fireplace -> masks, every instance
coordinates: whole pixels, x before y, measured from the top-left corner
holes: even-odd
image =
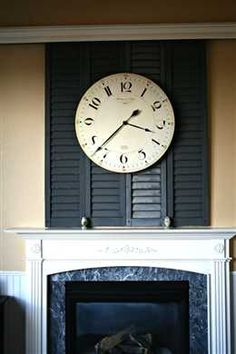
[[[107,338],[106,346],[115,351],[126,345],[133,353],[153,349],[154,353],[159,349],[168,348],[172,354],[189,354],[189,305],[189,287],[187,281],[102,281],[98,282],[68,281],[66,285],[66,317],[66,333],[65,337],[66,345],[66,353],[75,354],[97,353],[104,342],[104,338]],[[51,332],[51,339],[56,338]],[[54,352],[50,349],[49,354]]]
[[[168,312],[171,303],[175,303],[175,311],[184,323],[182,338],[187,334],[188,339],[183,341],[191,354],[231,354],[229,280],[229,239],[235,236],[235,229],[196,228],[166,229],[106,228],[89,230],[67,229],[11,229],[10,232],[17,233],[26,239],[27,307],[27,344],[26,354],[67,354],[67,345],[76,346],[75,342],[78,338],[81,346],[81,335],[86,327],[92,329],[92,325],[78,323],[77,335],[68,340],[65,322],[72,308],[75,316],[68,320],[69,326],[75,325],[75,318],[79,319],[82,313],[87,316],[87,312],[102,311],[103,306],[113,307],[112,311],[122,312],[121,307],[130,305],[132,309],[129,317],[134,318],[138,305],[142,313],[144,307],[149,308],[154,303],[156,313],[159,307],[164,305],[164,312]],[[187,290],[189,296],[184,295],[180,303],[175,299],[163,303],[163,297],[158,302],[156,294],[152,294],[152,302],[146,296],[141,302],[142,286],[155,283],[155,288],[160,282],[160,287],[182,281]],[[92,291],[86,290],[92,299],[88,301],[81,297],[81,289],[88,287],[100,288],[105,283],[102,301],[92,295]],[[120,320],[124,325],[110,333],[104,326],[99,341],[105,337],[114,335],[128,328],[130,324]],[[110,301],[107,297],[111,284],[121,285],[121,293]],[[65,294],[72,292],[76,283],[80,285],[75,297],[76,301],[69,306]],[[156,331],[161,329],[156,322],[156,328],[146,327],[144,332],[155,337]],[[138,299],[134,301],[125,294],[130,294],[129,285],[133,286]],[[172,343],[160,342],[159,346],[173,351]],[[51,351],[56,342],[60,345],[60,351]],[[170,289],[165,289],[165,299]]]
[[[53,274],[48,277],[48,300],[49,308],[48,319],[49,323],[48,340],[48,354],[88,353],[81,348],[84,343],[84,338],[81,338],[82,327],[86,326],[78,322],[77,334],[80,339],[76,344],[76,322],[82,310],[83,317],[87,313],[94,317],[93,311],[99,312],[100,305],[100,315],[109,322],[108,328],[112,331],[106,333],[107,326],[104,322],[101,336],[111,335],[123,329],[133,326],[140,331],[141,324],[136,317],[136,312],[143,313],[142,317],[150,316],[148,327],[142,329],[142,333],[151,333],[156,344],[161,347],[168,348],[175,354],[199,353],[204,354],[208,353],[208,324],[207,301],[207,276],[199,273],[162,268],[144,267],[132,267],[109,267],[78,270]],[[132,313],[128,320],[122,316],[119,320],[120,325],[116,328],[118,314],[115,316],[116,322],[111,328],[110,317],[105,317],[104,310],[118,311],[124,314],[122,307],[129,308]],[[96,328],[91,324],[91,332],[95,332]],[[101,320],[98,327],[102,328]]]

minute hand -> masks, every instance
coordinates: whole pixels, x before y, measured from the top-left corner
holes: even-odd
[[[147,132],[153,133],[157,133],[155,131],[148,129],[150,128],[145,128],[141,126],[133,124],[126,122],[125,125],[128,125],[139,129],[143,130]]]
[[[128,124],[128,122],[131,118],[136,116],[141,113],[141,111],[137,109],[135,110],[134,110],[129,118],[123,121],[121,125],[104,141],[94,152],[92,155],[93,155],[97,152],[102,149],[102,147],[110,141],[124,126]]]

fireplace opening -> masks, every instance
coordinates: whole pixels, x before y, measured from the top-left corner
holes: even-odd
[[[66,302],[65,306],[66,316],[66,354],[117,354],[121,353],[142,354],[185,354],[189,353],[189,281],[81,281],[71,281],[66,283]]]

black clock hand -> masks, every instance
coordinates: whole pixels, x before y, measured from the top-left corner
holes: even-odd
[[[126,122],[125,121],[125,125],[128,125],[136,128],[141,129],[147,132],[153,133],[157,133],[155,131],[148,129],[150,128],[145,128],[138,125],[133,124]]]
[[[137,109],[135,110],[134,110],[129,118],[122,122],[122,123],[108,138],[96,149],[92,155],[92,156],[97,152],[102,149],[102,147],[110,141],[123,127],[127,124],[130,119],[136,116],[141,113],[141,110]]]
[[[124,121],[123,120],[123,125],[124,125],[132,118],[140,114],[141,112],[141,110],[137,109],[135,110],[134,110],[129,118]]]

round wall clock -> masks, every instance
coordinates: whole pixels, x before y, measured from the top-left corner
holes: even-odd
[[[155,83],[146,77],[132,73],[118,73],[103,78],[92,85],[85,93],[78,104],[75,121],[76,132],[78,140],[85,154],[96,164],[108,170],[120,173],[128,173],[142,170],[150,166],[159,160],[164,154],[168,148],[172,140],[175,126],[175,121],[172,106],[168,98],[161,88]]]

